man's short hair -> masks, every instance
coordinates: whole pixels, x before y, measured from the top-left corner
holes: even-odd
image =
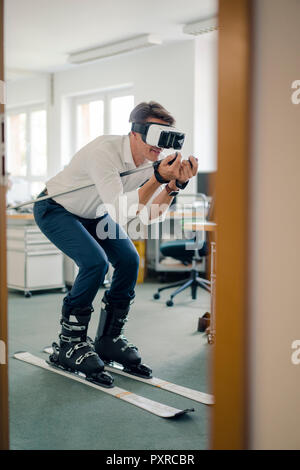
[[[143,102],[137,105],[132,111],[129,118],[129,122],[134,122],[144,124],[148,118],[155,118],[160,119],[166,122],[172,126],[175,124],[175,119],[163,106],[158,103],[154,101],[150,101],[149,103]]]

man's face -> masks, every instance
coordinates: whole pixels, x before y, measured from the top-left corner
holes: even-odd
[[[141,134],[137,133],[135,133],[136,141],[136,143],[138,151],[143,158],[152,161],[157,161],[162,150],[161,148],[152,146],[148,144],[145,143],[142,139],[142,138]],[[147,118],[146,122],[154,122],[160,124],[169,125],[168,123],[160,119],[149,117],[151,118]]]

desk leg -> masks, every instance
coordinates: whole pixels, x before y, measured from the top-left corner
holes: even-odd
[[[216,273],[215,268],[216,248],[216,244],[215,242],[211,242],[211,294],[210,299],[211,303],[211,307],[210,326],[208,330],[208,342],[209,344],[213,344],[215,340],[215,336],[216,330],[215,325],[215,321],[216,287]]]
[[[201,332],[205,332],[208,338],[208,343],[213,345],[215,338],[215,312],[216,290],[216,272],[215,268],[216,254],[216,242],[210,242],[211,250],[211,256],[210,260],[211,264],[210,275],[210,312],[206,312],[203,316],[199,318],[197,331]]]

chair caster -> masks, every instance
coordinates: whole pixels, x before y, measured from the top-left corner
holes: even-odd
[[[29,291],[25,291],[24,294],[25,298],[31,298],[32,297],[32,293]]]
[[[198,323],[197,331],[201,332],[205,332],[208,327],[209,327],[210,323],[210,313],[208,312],[206,312],[203,316],[199,318]]]
[[[166,304],[169,308],[170,307],[174,305],[173,301],[171,299],[167,301]]]
[[[160,298],[160,294],[159,293],[155,293],[153,296],[154,299],[159,299]]]

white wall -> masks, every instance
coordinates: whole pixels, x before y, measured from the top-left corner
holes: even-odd
[[[250,342],[251,424],[251,447],[255,449],[300,449],[300,434],[299,430],[300,416],[300,365],[292,365],[292,342],[300,339],[300,292],[299,283],[300,255],[299,244],[300,222],[299,214],[300,200],[299,186],[300,180],[300,147],[299,140],[300,118],[300,104],[296,105],[291,102],[292,82],[300,78],[299,55],[300,29],[300,2],[296,0],[256,0],[254,12],[254,55],[253,143],[251,177],[251,201],[252,209],[251,218],[250,249],[251,271],[250,313],[249,317],[251,336]]]
[[[218,33],[215,31],[210,33],[200,35],[195,41],[195,100],[194,133],[194,151],[199,159],[199,171],[204,172],[209,172],[216,171],[217,167],[217,70]]]
[[[8,82],[7,88],[8,100],[8,107],[36,102],[46,102],[48,113],[48,177],[54,176],[73,155],[69,143],[71,138],[69,97],[79,94],[100,91],[127,85],[132,86],[136,104],[144,100],[155,100],[162,103],[176,118],[177,126],[186,132],[186,141],[182,153],[186,156],[193,154],[200,156],[200,171],[215,169],[216,83],[216,35],[209,34],[196,41],[192,39],[185,41],[143,50],[102,60],[88,65],[84,65],[53,74],[54,99],[51,100],[50,74],[35,78]],[[196,177],[188,186],[186,192],[196,192]]]
[[[39,76],[16,80],[12,80],[7,82],[7,102],[6,104],[8,108],[12,107],[16,107],[23,106],[40,103],[45,103],[48,101],[49,79],[49,74],[44,74]]]
[[[188,154],[192,153],[193,149],[194,78],[193,74],[194,62],[194,44],[192,40],[168,46],[157,47],[117,57],[106,59],[96,63],[75,68],[71,70],[55,73],[55,97],[52,122],[54,133],[58,138],[53,139],[50,153],[53,163],[52,174],[60,168],[62,159],[67,158],[61,153],[68,148],[64,141],[61,133],[63,122],[67,115],[60,112],[62,104],[67,96],[93,91],[103,90],[124,85],[132,85],[136,104],[141,101],[153,99],[163,104],[176,118],[178,126],[187,132],[187,137],[184,152]]]
[[[37,74],[37,75],[21,79],[9,80],[7,83],[7,98],[6,109],[16,109],[16,111],[23,107],[31,105],[44,105],[48,111],[49,110],[50,78],[50,74]],[[7,192],[7,202],[11,204],[17,201],[21,201],[29,199],[33,196],[36,196],[39,191],[37,186],[34,191],[33,188],[33,181],[29,182],[26,178],[20,177],[9,177],[13,184],[12,185],[12,189]],[[51,136],[51,129],[48,121],[47,125],[48,135],[48,147],[49,145],[49,136]],[[43,182],[39,180],[38,186],[43,186]]]

